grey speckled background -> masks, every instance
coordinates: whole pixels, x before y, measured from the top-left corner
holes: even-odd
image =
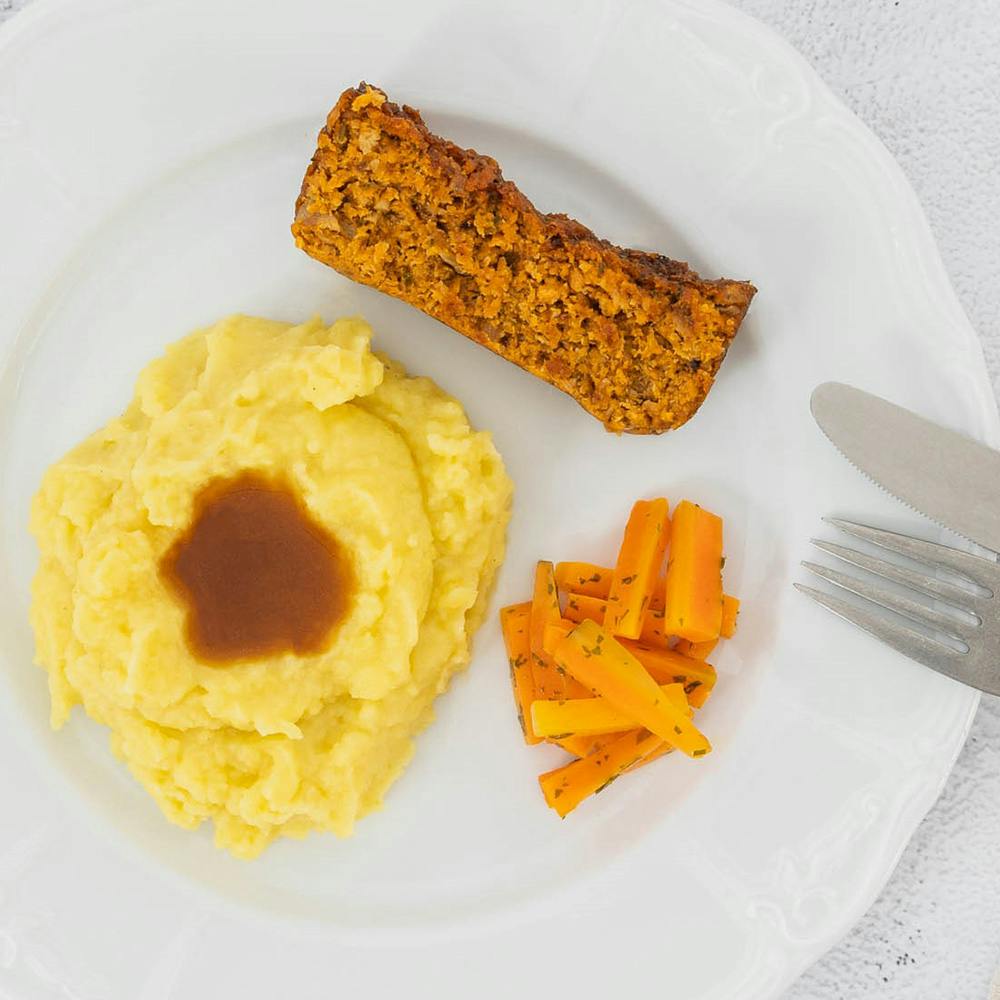
[[[1000,385],[1000,0],[736,0],[736,5],[776,28],[811,61],[831,87],[874,129],[901,163],[923,202],[958,294],[981,337],[995,391]],[[941,798],[915,836],[880,899],[844,941],[802,977],[784,1000],[984,1000],[1000,953],[1000,700],[985,697],[969,739]],[[31,0],[0,0],[1,20]]]

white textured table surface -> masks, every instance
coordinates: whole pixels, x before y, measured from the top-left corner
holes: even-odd
[[[736,5],[778,29],[814,64],[826,81],[885,142],[909,176],[923,202],[961,300],[981,336],[995,391],[1000,389],[1000,103],[1000,11],[995,0],[736,0]],[[984,698],[968,743],[941,798],[915,836],[882,896],[846,939],[798,981],[785,1000],[986,1000],[995,964],[1000,960],[1000,700]],[[0,0],[1,20],[31,0]]]

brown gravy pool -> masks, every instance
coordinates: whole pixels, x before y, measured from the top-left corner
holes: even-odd
[[[169,549],[160,563],[161,574],[187,607],[187,643],[195,656],[206,663],[221,665],[289,652],[308,654],[323,651],[350,606],[354,582],[349,557],[335,538],[312,518],[298,494],[284,482],[248,470],[235,477],[211,481],[196,496],[191,524]]]

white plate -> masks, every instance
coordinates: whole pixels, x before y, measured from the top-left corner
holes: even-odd
[[[0,390],[0,992],[21,998],[328,997],[555,995],[602,998],[631,990],[687,999],[774,997],[865,910],[943,784],[977,703],[974,693],[891,654],[797,597],[789,583],[822,514],[839,513],[921,528],[850,471],[808,419],[807,394],[823,378],[856,382],[995,443],[999,427],[977,342],[950,289],[911,189],[879,143],[833,99],[800,58],[760,25],[716,2],[331,4],[317,0],[181,0],[153,2],[38,0],[0,33],[0,358],[7,359]],[[35,553],[25,530],[27,504],[45,465],[125,405],[138,369],[187,330],[235,310],[291,319],[361,310],[378,330],[378,344],[460,396],[477,423],[493,431],[519,491],[497,603],[523,598],[536,557],[608,559],[630,499],[650,492],[698,499],[727,518],[727,586],[746,601],[739,635],[717,658],[722,680],[702,719],[717,751],[697,767],[671,759],[620,784],[561,824],[543,805],[533,778],[551,759],[518,743],[497,627],[483,627],[472,668],[445,697],[409,771],[351,842],[325,837],[276,845],[257,863],[240,864],[212,849],[210,835],[173,829],[109,754],[105,733],[81,716],[59,735],[48,732],[44,676],[32,666],[26,611]],[[341,89],[365,77],[423,110],[434,130],[495,155],[540,207],[570,212],[614,240],[687,258],[707,274],[752,278],[761,291],[705,408],[684,431],[657,439],[611,438],[564,397],[399,303],[352,285],[295,250],[288,232],[293,200],[319,124]]]

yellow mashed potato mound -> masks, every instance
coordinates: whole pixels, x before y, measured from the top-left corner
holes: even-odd
[[[41,550],[31,613],[39,662],[48,672],[54,726],[61,726],[76,703],[111,730],[112,747],[173,822],[193,830],[205,819],[214,822],[216,844],[249,859],[279,835],[301,837],[313,829],[349,836],[356,820],[376,808],[413,753],[413,737],[432,718],[432,703],[469,659],[471,636],[482,621],[491,581],[502,559],[512,488],[489,434],[473,432],[460,405],[427,379],[408,377],[400,366],[370,351],[371,328],[359,318],[295,325],[235,315],[182,339],[142,372],[129,409],[49,468],[33,505],[30,525]],[[207,481],[246,470],[280,476],[295,487],[313,518],[333,534],[349,554],[356,580],[353,602],[326,651],[313,655],[288,654],[220,667],[200,663],[185,642],[185,608],[160,577],[159,560],[192,520],[194,498]]]

